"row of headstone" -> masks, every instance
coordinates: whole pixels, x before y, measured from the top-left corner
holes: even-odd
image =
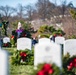
[[[32,40],[29,38],[18,38],[17,41],[17,50],[23,50],[27,49],[31,50],[32,48]],[[42,38],[38,40],[38,43],[45,43],[43,42],[48,43],[49,42],[50,44],[50,39],[46,38]]]
[[[55,42],[57,42],[60,43],[58,42],[63,43],[64,39],[64,37],[56,37]],[[8,37],[4,37],[3,39],[3,43],[5,43],[10,42],[10,38]],[[40,44],[42,41],[50,42],[50,39],[46,38],[43,38],[39,39]]]
[[[59,44],[63,44],[63,51],[64,55],[67,54],[67,51],[71,56],[76,54],[76,51],[75,53],[76,50],[75,51],[76,48],[76,42],[75,44],[76,40],[76,39],[71,39],[65,40],[65,38],[60,36],[59,36],[55,38],[55,43]],[[28,38],[19,38],[17,41],[17,49],[20,50],[25,50],[26,48],[31,50],[32,46],[32,40]],[[45,43],[49,42],[50,44],[50,39],[46,38],[40,38],[38,42],[41,43]],[[10,38],[8,37],[4,37],[3,39],[3,43],[5,43],[10,42]]]
[[[38,64],[40,64],[40,63],[55,63],[56,65],[59,66],[60,68],[62,67],[62,61],[61,61],[61,48],[60,48],[60,45],[57,44],[49,41],[48,42],[44,40],[44,41],[42,39],[39,40],[39,43],[35,45],[35,48],[34,48],[34,67],[36,69]],[[46,40],[49,40],[49,39],[46,39]],[[45,38],[44,38],[45,39]]]
[[[63,55],[66,55],[68,52],[70,55],[71,56],[76,55],[76,39],[67,39],[66,41],[64,37],[56,37],[55,39],[55,43],[60,44],[64,45],[63,46]]]
[[[45,38],[41,38],[41,40],[40,38],[38,42],[35,46],[34,51],[34,64],[35,68],[39,63],[54,63],[60,67],[61,68],[62,67],[61,58],[61,50],[60,45],[54,43],[49,40],[51,39]],[[20,50],[30,49],[30,51],[32,46],[31,43],[32,43],[31,39],[27,38],[20,38],[18,39],[17,40],[17,49]]]
[[[76,39],[71,39],[65,40],[65,38],[60,36],[59,36],[55,38],[55,43],[59,44],[63,44],[64,45],[63,48],[64,49],[63,52],[64,55],[67,54],[67,51],[71,56],[76,54],[76,49],[75,51],[76,47]],[[19,38],[17,41],[17,49],[19,50],[23,50],[27,49],[31,50],[32,46],[32,40],[28,38]],[[38,42],[41,43],[43,43],[44,44],[49,42],[50,44],[50,39],[46,38],[41,38],[41,40],[40,38]],[[3,43],[5,43],[10,42],[10,38],[9,37],[5,37],[4,39],[3,37]]]
[[[68,52],[71,56],[76,54],[76,39],[70,39],[66,40],[64,39],[66,38],[62,37],[59,36],[55,38],[55,43],[56,43],[60,45],[61,44],[63,44],[63,53],[65,56]],[[27,49],[32,50],[32,40],[28,38],[20,38],[18,39],[17,40],[17,49],[19,50],[23,50]],[[45,38],[40,38],[38,41],[38,43],[43,43],[44,44],[53,42],[49,40],[51,39]]]
[[[62,52],[61,45],[63,45],[63,55],[66,55],[68,52],[70,55],[71,56],[76,55],[76,39],[70,39],[66,40],[64,39],[66,38],[62,37],[59,36],[55,38],[55,43],[50,41],[49,39],[43,38],[39,39],[39,43],[36,45],[34,51],[35,49],[34,56],[34,60],[35,58],[34,63],[35,68],[39,63],[41,63],[45,62],[43,63],[48,62],[52,62],[56,64],[58,65],[56,66],[62,67],[61,63],[62,65],[61,59],[62,61],[62,59],[58,57],[62,57]],[[59,44],[60,48],[58,46]],[[59,60],[56,60],[57,59]],[[54,60],[55,60],[55,61],[54,62]]]
[[[58,37],[56,38],[55,39],[55,43],[51,41],[47,38],[43,38],[39,39],[39,42],[35,45],[34,52],[34,64],[35,68],[36,68],[38,64],[43,63],[54,63],[61,68],[62,68],[62,61],[61,57],[62,57],[61,51],[61,47],[60,44],[63,44],[64,46],[64,55],[68,53],[67,52],[72,56],[72,55],[76,55],[76,39],[71,39],[65,40],[65,38],[63,37]],[[32,45],[32,40],[28,38],[21,38],[17,39],[17,49],[19,50],[23,50],[27,49],[31,50],[32,46],[31,43]],[[0,50],[0,56],[3,58],[0,58],[0,75],[7,75],[7,69],[6,71],[7,67],[7,54],[5,52],[1,52]]]

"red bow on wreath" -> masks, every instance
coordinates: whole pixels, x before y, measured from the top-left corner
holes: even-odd
[[[70,70],[74,67],[76,67],[76,58],[74,58],[67,67],[68,69],[69,70]]]
[[[44,64],[44,65],[41,70],[36,74],[39,75],[46,75],[53,74],[54,70],[53,71],[52,65],[48,64]]]
[[[23,61],[25,61],[25,57],[28,55],[24,52],[21,52],[20,55]]]

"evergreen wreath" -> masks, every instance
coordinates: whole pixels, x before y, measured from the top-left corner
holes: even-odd
[[[34,70],[32,74],[33,75],[60,75],[61,71],[59,67],[58,67],[54,64],[50,64],[44,63],[46,64],[39,64],[37,70]]]
[[[63,59],[63,71],[64,69],[63,74],[66,75],[76,75],[76,55],[70,57],[70,55],[68,53]]]
[[[27,50],[17,50],[14,52],[12,58],[11,56],[12,62],[12,64],[18,65],[22,64],[27,65],[33,65],[34,57],[34,55],[33,50],[25,49]]]

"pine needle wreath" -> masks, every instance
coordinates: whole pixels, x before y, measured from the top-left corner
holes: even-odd
[[[28,65],[33,65],[34,57],[33,50],[29,51],[31,50],[25,49],[27,50],[17,50],[14,52],[12,57],[10,58],[12,59],[11,63],[17,65],[21,64]]]
[[[54,64],[50,64],[44,63],[46,64],[40,64],[38,65],[38,69],[33,71],[32,75],[60,75],[61,71],[59,67],[58,67]]]
[[[66,55],[63,59],[63,70],[64,70],[63,74],[66,75],[76,75],[76,55],[70,57],[70,55]]]

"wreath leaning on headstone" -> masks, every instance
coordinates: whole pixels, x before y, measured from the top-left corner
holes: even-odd
[[[67,52],[67,54],[63,59],[63,74],[66,75],[76,75],[76,55],[72,56],[70,56]]]
[[[33,50],[29,50],[28,49],[24,50],[17,50],[14,52],[12,57],[10,58],[12,59],[11,63],[15,65],[21,65],[19,64],[29,65],[33,65],[34,57],[34,55]]]
[[[61,73],[61,71],[59,67],[58,67],[54,64],[49,64],[45,63],[43,64],[39,64],[36,70],[33,71],[32,75],[60,75]]]

